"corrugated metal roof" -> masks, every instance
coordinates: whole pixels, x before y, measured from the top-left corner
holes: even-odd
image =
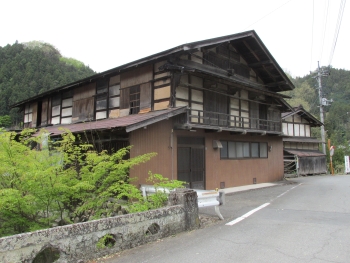
[[[297,155],[299,157],[307,157],[324,156],[326,155],[319,151],[303,150],[289,149],[285,149],[283,150],[293,155]]]
[[[185,112],[188,107],[178,107],[176,108],[171,108],[164,110],[154,111],[146,113],[130,115],[123,117],[115,118],[111,118],[102,120],[80,123],[71,124],[63,125],[58,125],[50,126],[43,128],[49,132],[52,136],[56,136],[61,134],[65,132],[61,128],[67,129],[74,133],[80,133],[85,131],[98,130],[107,130],[115,128],[122,128],[129,132],[152,124],[169,118]]]

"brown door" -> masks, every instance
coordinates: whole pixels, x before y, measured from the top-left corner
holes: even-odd
[[[181,146],[179,144],[177,154],[177,161],[178,159],[177,166],[178,173],[177,177],[179,180],[187,182],[186,187],[194,189],[205,189],[205,165],[204,146],[195,145]]]

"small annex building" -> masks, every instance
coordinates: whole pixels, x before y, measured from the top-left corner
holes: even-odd
[[[130,172],[130,177],[137,177],[139,184],[145,183],[149,171],[160,174],[171,179],[179,179],[187,182],[188,187],[200,189],[213,189],[276,181],[281,180],[284,173],[281,113],[292,109],[283,99],[289,97],[279,92],[293,90],[294,86],[265,46],[254,30],[241,33],[185,44],[135,61],[51,90],[12,105],[22,110],[24,117],[24,126],[40,129],[44,128],[54,137],[59,137],[62,132],[58,127],[64,127],[76,134],[81,134],[94,144],[97,150],[117,150],[128,145],[134,145],[129,153],[131,157],[150,152],[158,152],[157,156],[150,161],[134,168]]]
[[[327,173],[327,166],[326,155],[319,150],[321,141],[314,137],[311,137],[311,127],[319,127],[323,125],[322,123],[308,112],[301,106],[294,108],[290,111],[282,113],[282,124],[284,136],[283,139],[284,164],[285,174],[286,176],[295,175],[295,176],[321,174]]]

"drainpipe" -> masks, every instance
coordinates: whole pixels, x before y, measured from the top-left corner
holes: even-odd
[[[174,180],[173,171],[173,165],[174,161],[173,160],[174,156],[173,149],[173,128],[171,131],[170,143],[171,151],[171,179]]]

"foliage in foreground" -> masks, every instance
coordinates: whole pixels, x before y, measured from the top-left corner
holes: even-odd
[[[49,141],[48,136],[44,133],[36,137],[31,136],[32,131],[26,130],[20,135],[10,132],[0,131],[0,236],[6,236],[46,228],[53,226],[85,221],[111,215],[114,206],[122,206],[125,212],[141,211],[156,208],[164,204],[164,197],[161,193],[157,194],[150,200],[144,200],[140,191],[132,184],[128,175],[131,168],[147,161],[157,153],[149,153],[128,159],[124,159],[131,147],[124,148],[110,155],[105,152],[99,153],[93,151],[91,145],[80,142],[70,131],[66,130],[62,136],[62,140],[55,143]],[[177,187],[182,184],[172,182],[160,175],[154,175],[150,173],[150,180],[160,185]],[[106,206],[107,202],[112,206]],[[37,149],[39,144],[41,149]]]

